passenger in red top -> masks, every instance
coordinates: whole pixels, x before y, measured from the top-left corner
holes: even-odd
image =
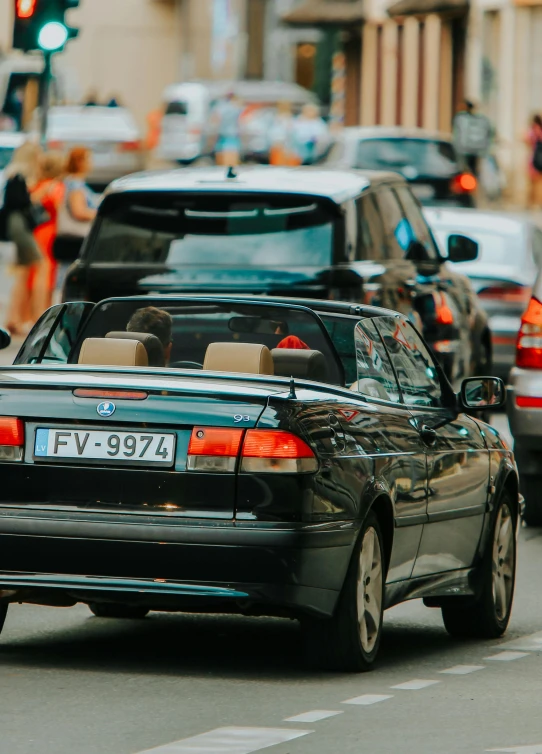
[[[293,335],[288,335],[280,341],[276,347],[278,348],[299,349],[310,350],[310,347],[305,343],[297,336]]]

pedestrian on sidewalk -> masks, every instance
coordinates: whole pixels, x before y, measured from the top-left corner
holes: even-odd
[[[58,264],[53,253],[53,248],[57,233],[57,227],[58,211],[65,198],[66,189],[63,180],[65,168],[65,158],[60,152],[51,151],[42,155],[39,160],[38,180],[31,192],[32,202],[41,204],[47,214],[47,220],[34,230],[34,237],[44,258],[42,281],[33,280],[33,284],[38,284],[39,290],[43,291],[43,311],[52,305],[53,292],[55,288]]]
[[[240,125],[240,121],[243,110],[242,105],[232,90],[226,96],[225,100],[217,105],[215,113],[217,124],[217,134],[218,136],[215,148],[215,159],[217,165],[232,166],[237,166],[240,161],[241,142],[240,133],[241,129]]]
[[[6,180],[2,213],[3,236],[15,246],[15,259],[12,267],[13,281],[9,300],[6,327],[13,335],[24,336],[42,311],[43,298],[38,286],[30,287],[31,274],[40,278],[43,257],[33,235],[33,230],[44,216],[43,211],[39,219],[32,203],[29,190],[35,183],[37,178],[38,162],[41,152],[40,146],[32,142],[27,142],[18,148],[6,169]]]
[[[455,115],[453,123],[453,137],[456,150],[463,163],[464,167],[475,176],[478,177],[480,169],[480,159],[488,155],[493,135],[493,130],[490,120],[484,115],[477,112],[475,104],[469,100],[465,100],[465,107]]]
[[[539,114],[535,114],[532,120],[531,127],[526,137],[526,141],[530,148],[529,171],[529,186],[528,209],[542,209],[542,116]]]

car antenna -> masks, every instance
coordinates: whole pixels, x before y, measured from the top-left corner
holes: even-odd
[[[230,165],[227,170],[226,179],[234,179],[238,177],[238,175],[233,165]]]
[[[292,400],[296,400],[297,396],[295,390],[295,385],[293,376],[291,376],[290,383],[290,391],[288,397],[288,399]]]

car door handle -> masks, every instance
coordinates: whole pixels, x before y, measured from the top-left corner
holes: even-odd
[[[437,434],[436,430],[432,428],[425,424],[423,424],[420,429],[420,435],[422,440],[426,445],[430,446],[434,445],[437,439]]]

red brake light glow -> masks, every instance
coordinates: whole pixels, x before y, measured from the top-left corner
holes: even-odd
[[[243,429],[228,429],[201,427],[195,427],[192,432],[188,450],[188,455],[197,456],[224,456],[235,457],[238,455],[241,444],[243,433]]]
[[[73,395],[76,397],[86,398],[129,400],[144,400],[148,397],[148,393],[144,391],[112,390],[92,389],[78,388],[73,391]]]
[[[516,405],[520,408],[531,408],[542,409],[542,397],[526,396],[521,396],[517,395],[515,401],[516,399]]]
[[[141,149],[141,142],[137,140],[131,141],[126,141],[118,143],[118,151],[124,152],[137,151]]]
[[[0,446],[22,447],[24,444],[24,424],[20,419],[11,417],[0,417]]]
[[[470,193],[476,190],[477,184],[477,180],[475,176],[469,173],[461,173],[453,178],[452,183],[452,190],[456,193]]]
[[[526,311],[522,317],[520,330],[518,336],[516,350],[516,363],[518,367],[529,369],[542,369],[542,303],[532,296]]]
[[[243,458],[315,458],[311,449],[302,439],[291,433],[285,431],[269,430],[248,430],[246,434],[245,441],[243,447]]]

